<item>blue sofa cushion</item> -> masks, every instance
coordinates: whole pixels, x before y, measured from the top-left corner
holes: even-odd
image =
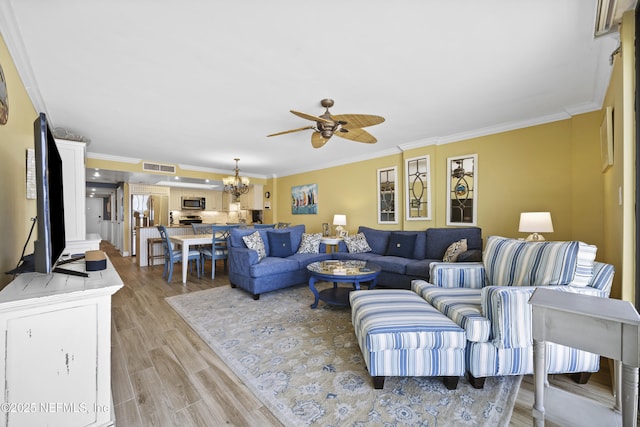
[[[481,229],[478,227],[465,227],[461,228],[430,228],[426,230],[426,254],[425,258],[442,260],[447,249],[451,244],[462,239],[467,239],[467,246],[468,250],[475,249],[482,249]]]
[[[431,263],[440,261],[442,260],[430,259],[423,259],[419,260],[414,260],[406,266],[406,275],[421,277],[425,278],[429,278],[430,274],[430,267]]]
[[[270,256],[283,258],[290,256],[294,253],[292,249],[291,242],[291,237],[290,232],[277,232],[269,231],[267,233],[269,244],[270,252]]]
[[[390,236],[386,252],[386,256],[393,256],[405,258],[411,258],[414,253],[414,247],[417,235],[417,233],[404,233],[392,232]]]
[[[294,272],[300,268],[298,260],[287,258],[267,257],[262,259],[259,263],[251,265],[249,269],[249,273],[250,277],[257,278],[282,273]]]
[[[386,253],[387,248],[389,239],[391,232],[389,231],[379,230],[373,229],[368,227],[360,226],[357,233],[362,233],[365,235],[367,242],[371,248],[371,251],[376,254],[383,255]]]
[[[406,266],[416,261],[415,260],[408,258],[392,256],[381,256],[371,260],[373,262],[381,267],[383,271],[391,273],[402,274],[406,274]]]

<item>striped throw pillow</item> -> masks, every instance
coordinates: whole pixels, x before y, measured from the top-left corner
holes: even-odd
[[[585,287],[589,285],[593,277],[594,264],[597,251],[597,247],[594,245],[590,245],[583,242],[579,242],[579,246],[577,258],[576,271],[573,280],[569,285],[579,287]]]

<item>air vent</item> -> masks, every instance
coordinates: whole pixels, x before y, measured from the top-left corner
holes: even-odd
[[[173,165],[159,164],[157,163],[143,162],[143,170],[145,171],[149,171],[166,173],[175,174],[176,172],[176,167]]]

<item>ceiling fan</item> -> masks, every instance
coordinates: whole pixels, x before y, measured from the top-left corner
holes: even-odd
[[[308,126],[267,135],[268,137],[286,134],[310,129],[314,130],[311,139],[311,143],[314,148],[319,148],[325,145],[328,140],[334,135],[354,141],[373,144],[377,142],[376,138],[368,132],[362,128],[378,124],[386,120],[382,117],[373,115],[357,114],[352,114],[332,115],[328,109],[334,105],[333,99],[322,99],[321,104],[325,109],[324,115],[316,116],[292,110],[291,113],[308,120],[314,121],[315,125]]]

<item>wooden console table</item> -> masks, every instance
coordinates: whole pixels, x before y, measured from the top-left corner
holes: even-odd
[[[0,425],[13,427],[24,426],[106,427],[114,425],[114,410],[111,395],[111,296],[123,286],[122,280],[108,259],[107,269],[89,272],[88,278],[56,273],[51,274],[31,273],[21,274],[0,292],[0,328],[3,338],[0,342],[0,382],[3,386],[4,406],[0,407]],[[85,271],[83,260],[64,265],[67,269]]]
[[[528,302],[532,305],[533,321],[534,380],[535,394],[533,412],[535,426],[543,426],[545,418],[561,425],[610,425],[637,426],[638,379],[640,331],[640,317],[631,303],[624,301],[537,288]],[[548,385],[546,368],[545,341],[548,341],[580,349],[610,358],[622,364],[622,381],[616,380],[616,407],[610,408],[596,401],[569,393]]]

